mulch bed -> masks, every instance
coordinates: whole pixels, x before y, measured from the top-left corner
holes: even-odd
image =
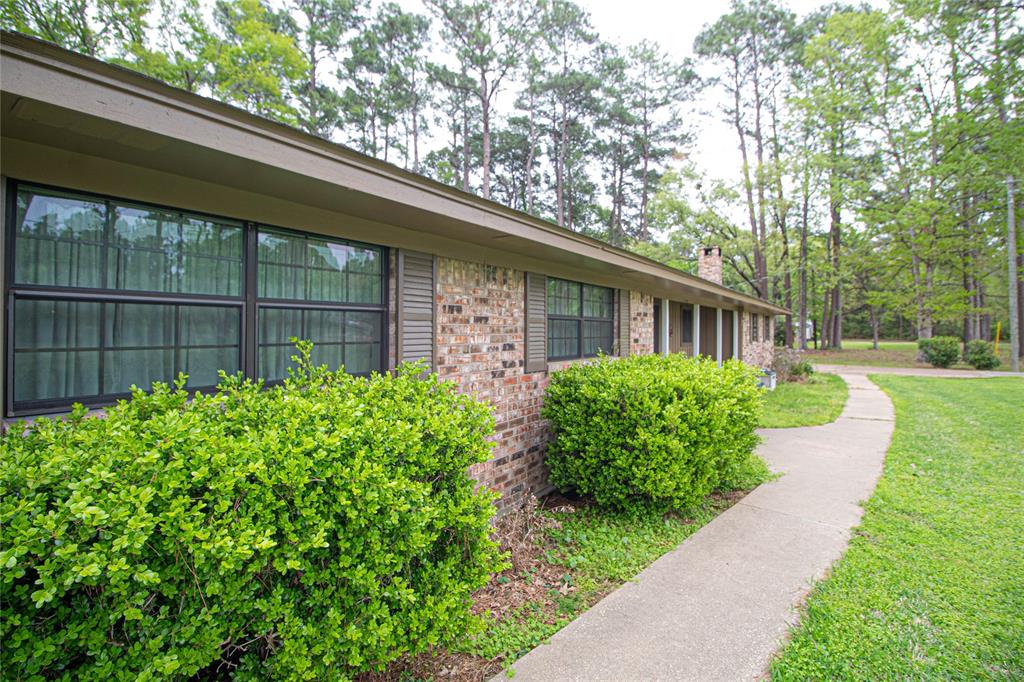
[[[554,593],[566,594],[575,589],[566,579],[567,568],[547,562],[546,552],[553,547],[543,542],[545,529],[559,526],[558,521],[542,514],[540,510],[553,510],[568,513],[591,503],[582,499],[570,499],[558,494],[552,494],[540,501],[533,499],[522,509],[509,512],[496,522],[494,537],[510,555],[511,568],[493,576],[488,584],[473,594],[473,613],[479,615],[489,612],[499,620],[514,614],[525,605],[532,604],[552,624],[558,619]],[[502,671],[503,661],[438,648],[415,656],[401,658],[391,663],[384,671],[363,673],[355,677],[356,682],[405,682],[411,680],[439,680],[455,682],[483,682]],[[743,498],[749,491],[712,493],[711,498],[720,513]],[[596,603],[616,586],[610,585],[592,595],[591,603]]]

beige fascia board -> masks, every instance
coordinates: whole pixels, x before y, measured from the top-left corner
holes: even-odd
[[[24,36],[4,32],[0,44],[2,89],[20,97],[45,102],[160,136],[182,140],[366,194],[502,233],[536,242],[638,274],[680,285],[683,301],[688,292],[771,313],[786,314],[786,309],[671,268],[640,256],[366,156],[342,146],[202,96],[180,90],[143,75]]]

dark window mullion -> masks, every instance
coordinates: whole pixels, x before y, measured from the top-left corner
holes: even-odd
[[[256,379],[258,371],[258,302],[257,298],[258,278],[258,230],[253,224],[247,223],[243,228],[242,282],[244,303],[242,315],[240,353],[240,365],[245,375],[251,379]]]
[[[179,358],[183,349],[183,345],[181,337],[181,305],[174,305],[174,314],[173,343],[174,349],[172,352],[172,376],[175,381],[181,371]]]
[[[112,304],[106,302],[102,302],[99,307],[100,313],[99,328],[98,333],[99,337],[98,370],[97,387],[101,396],[106,394],[104,378],[105,374],[106,337],[107,333],[106,324],[106,318],[107,306]]]

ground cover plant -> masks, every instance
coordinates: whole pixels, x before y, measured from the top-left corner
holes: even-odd
[[[503,566],[491,535],[492,494],[479,490],[466,469],[489,458],[490,409],[411,365],[394,374],[363,379],[309,366],[309,345],[301,345],[300,368],[282,385],[267,389],[239,378],[225,378],[216,394],[196,395],[162,384],[108,410],[105,418],[88,418],[80,408],[69,419],[39,420],[31,429],[11,428],[0,440],[0,524],[5,532],[0,558],[1,666],[7,679],[187,679],[194,675],[251,679],[346,679],[350,674],[461,636],[472,619],[470,595]]]
[[[871,377],[892,397],[896,411],[895,432],[881,479],[847,551],[831,573],[809,596],[802,622],[770,670],[774,680],[1007,680],[1024,678],[1024,505],[1020,502],[1024,483],[1024,380],[1018,378],[950,379],[880,375]]]
[[[671,355],[634,356],[618,360],[603,359],[595,363],[575,365],[551,375],[542,413],[550,422],[553,435],[546,457],[553,485],[593,498],[599,505],[619,509],[633,509],[652,504],[682,509],[696,505],[715,489],[733,487],[730,480],[748,465],[757,442],[756,431],[761,390],[756,384],[756,370],[738,361],[726,361],[720,368],[712,359]]]
[[[682,513],[652,507],[631,511],[608,510],[583,499],[554,496],[530,513],[524,527],[534,529],[526,542],[516,539],[501,545],[511,553],[511,566],[473,596],[479,623],[463,640],[447,648],[437,648],[426,654],[405,658],[381,672],[367,673],[358,682],[409,682],[413,680],[448,680],[464,682],[487,680],[549,638],[591,606],[694,533],[742,497],[746,491],[771,477],[763,466],[749,473],[742,490],[713,493],[698,505]]]
[[[784,428],[820,425],[830,423],[836,419],[842,411],[848,395],[847,384],[838,375],[816,373],[807,378],[804,382],[790,382],[778,384],[775,390],[765,393],[761,409],[759,425],[763,428]]]
[[[929,368],[930,364],[917,361],[918,349],[915,341],[881,341],[877,350],[873,349],[871,340],[843,340],[843,350],[805,351],[805,357],[815,363],[838,365],[856,365],[886,367]],[[1006,370],[1009,366],[1009,344],[1005,341],[999,345],[998,354],[1001,364],[993,369]],[[952,364],[952,369],[972,369],[970,365],[965,363]]]

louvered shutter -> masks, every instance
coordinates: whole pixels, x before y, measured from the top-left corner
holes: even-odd
[[[527,272],[525,280],[525,332],[524,337],[525,343],[524,356],[526,372],[546,371],[547,366],[547,318],[546,314],[547,294],[547,282],[545,276]]]
[[[434,371],[435,327],[434,321],[435,303],[434,288],[435,274],[434,257],[429,254],[401,250],[398,255],[398,265],[397,357],[399,363],[422,360],[427,363],[430,371]]]
[[[630,355],[630,348],[631,342],[630,331],[631,323],[630,290],[624,289],[617,290],[618,300],[618,357],[626,357]]]

